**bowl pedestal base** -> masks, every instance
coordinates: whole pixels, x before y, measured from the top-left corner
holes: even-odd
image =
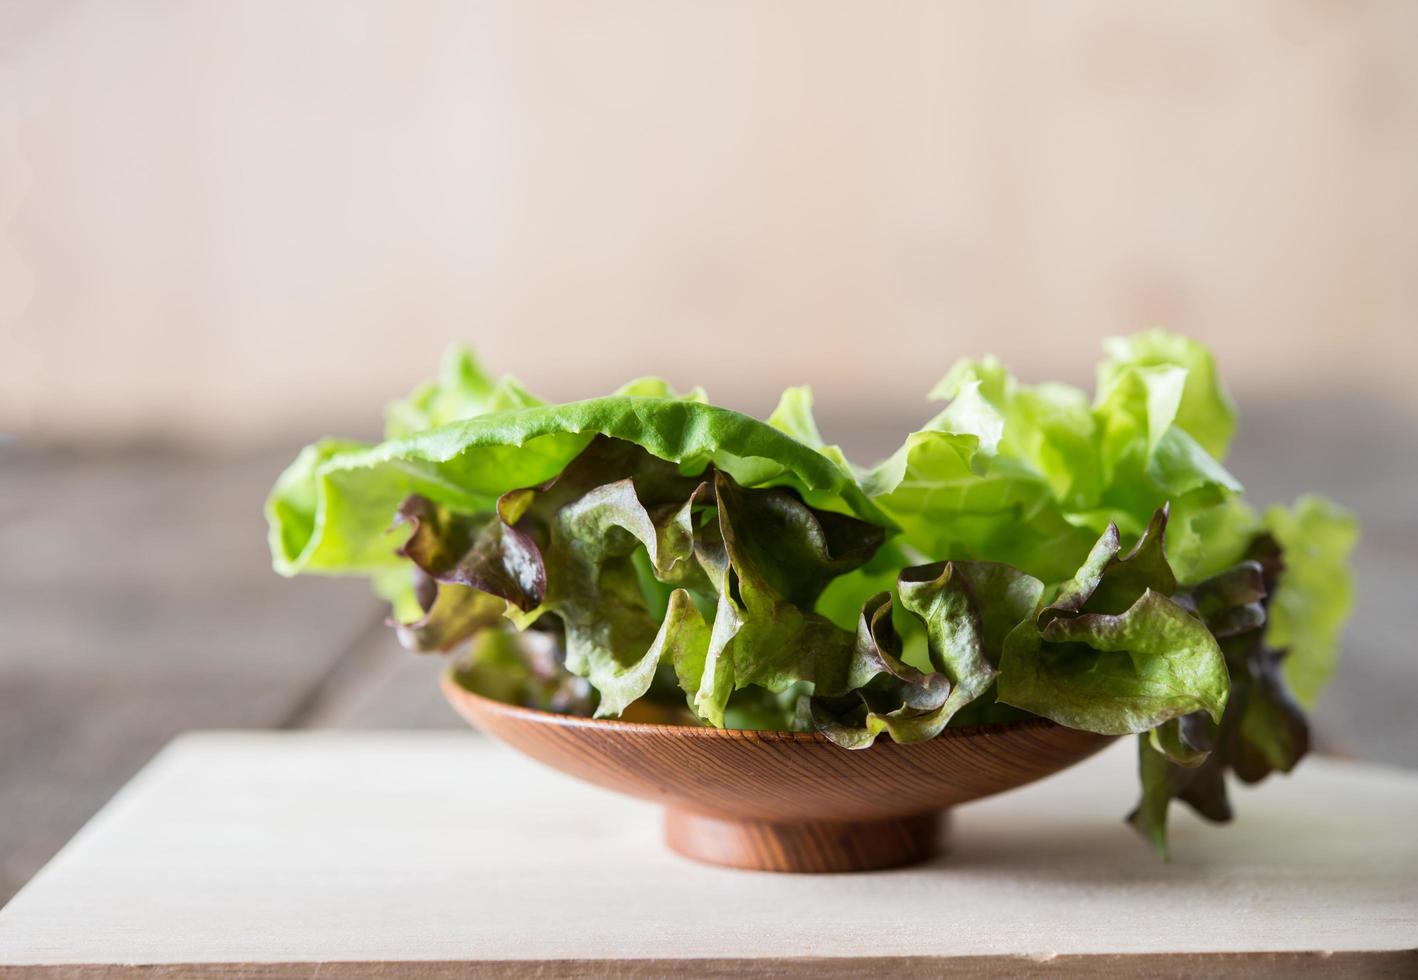
[[[705,863],[753,870],[810,873],[853,872],[902,866],[927,860],[943,849],[949,825],[948,810],[878,820],[831,822],[786,822],[718,817],[672,808],[666,811],[665,840],[676,853]]]

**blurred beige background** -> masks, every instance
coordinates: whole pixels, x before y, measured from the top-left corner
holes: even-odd
[[[88,2],[4,0],[0,15],[0,431],[80,443],[154,438],[247,443],[332,429],[367,434],[383,401],[431,373],[448,340],[471,340],[490,362],[551,397],[585,397],[638,373],[657,372],[749,411],[766,412],[784,384],[812,381],[826,413],[908,413],[956,355],[997,351],[1026,375],[1088,380],[1099,337],[1156,322],[1198,336],[1217,348],[1232,386],[1245,395],[1360,387],[1418,404],[1409,376],[1418,360],[1418,5],[1407,0],[1251,2],[517,2]]]
[[[1337,680],[1313,715],[1320,749],[1412,766],[1418,757],[1410,608],[1418,588],[1418,187],[1418,1],[1250,0],[1243,2],[788,2],[716,0],[217,2],[213,0],[0,0],[0,903],[158,748],[182,729],[461,726],[436,692],[440,660],[402,653],[360,582],[278,578],[270,571],[260,501],[299,444],[325,432],[375,436],[383,403],[433,373],[445,344],[460,339],[549,398],[593,396],[638,373],[660,373],[749,412],[766,413],[785,384],[814,383],[824,432],[864,461],[888,453],[927,411],[922,396],[956,356],[996,351],[1025,376],[1088,382],[1101,337],[1157,323],[1212,344],[1245,416],[1231,464],[1259,504],[1322,490],[1359,512],[1358,603]]]

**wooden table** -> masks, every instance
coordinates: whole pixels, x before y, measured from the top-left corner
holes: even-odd
[[[856,976],[873,970],[932,976],[954,966],[989,975],[1112,975],[1224,970],[1274,976],[1332,972],[1414,976],[1418,964],[1418,777],[1392,769],[1315,759],[1293,777],[1238,796],[1239,822],[1218,830],[1178,814],[1172,864],[1159,863],[1119,820],[1135,794],[1132,745],[1120,745],[1055,778],[958,812],[952,853],[921,868],[850,876],[792,876],[733,871],[688,863],[661,848],[657,808],[572,781],[468,733],[210,733],[185,736],[166,749],[0,913],[0,971],[25,976],[284,976],[335,963],[341,975],[430,977],[539,971],[537,975],[731,975],[753,967],[779,975]]]

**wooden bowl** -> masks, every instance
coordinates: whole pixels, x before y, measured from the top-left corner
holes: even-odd
[[[931,741],[902,745],[884,736],[866,750],[845,750],[816,733],[759,732],[592,719],[533,710],[492,700],[465,689],[450,671],[442,679],[443,694],[469,723],[540,762],[594,784],[666,805],[665,841],[675,852],[703,862],[749,869],[796,872],[846,872],[904,865],[928,859],[943,846],[949,807],[1018,787],[1059,771],[1095,753],[1112,738],[1069,729],[1041,719],[980,728],[948,729]]]

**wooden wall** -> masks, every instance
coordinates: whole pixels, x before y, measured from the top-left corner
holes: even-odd
[[[659,372],[749,410],[766,411],[781,386],[809,379],[830,410],[908,412],[955,355],[995,350],[1027,373],[1087,381],[1100,336],[1158,322],[1212,342],[1242,393],[1292,395],[1359,387],[1418,404],[1408,377],[1418,356],[1418,5],[1401,0],[985,2],[550,0],[100,3],[11,0],[0,15],[0,430],[85,442],[171,436],[204,444],[369,428],[382,400],[430,373],[445,342],[464,338],[550,396],[586,396],[637,373]]]

